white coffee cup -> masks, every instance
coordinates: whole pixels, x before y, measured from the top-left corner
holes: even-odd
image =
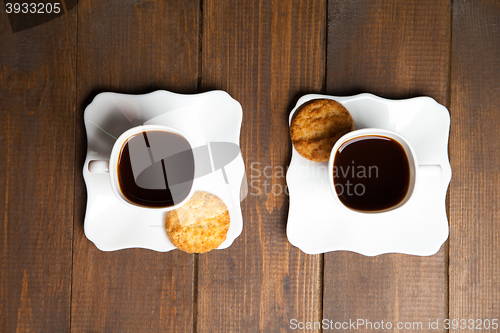
[[[88,165],[89,172],[94,173],[105,173],[109,174],[109,178],[112,190],[119,201],[125,205],[141,209],[151,209],[165,211],[175,210],[185,204],[192,196],[195,190],[195,184],[194,165],[196,162],[193,155],[194,164],[193,165],[193,175],[191,181],[191,187],[188,194],[180,202],[173,202],[176,204],[165,207],[158,207],[144,206],[131,201],[124,194],[120,186],[118,171],[118,164],[123,148],[128,140],[134,136],[143,132],[156,131],[162,131],[176,134],[185,139],[189,145],[192,153],[193,144],[187,135],[179,130],[168,126],[158,125],[141,125],[130,129],[121,134],[115,142],[112,148],[110,155],[109,160],[91,160]],[[152,160],[148,161],[146,156],[144,163],[150,163],[150,165],[155,162],[151,154],[150,155]]]
[[[415,151],[411,144],[405,137],[398,133],[390,130],[374,128],[366,128],[349,132],[343,136],[337,141],[332,149],[328,165],[328,174],[329,182],[336,204],[351,212],[356,212],[366,214],[381,213],[399,209],[409,202],[412,196],[415,191],[420,173],[425,168],[426,172],[430,174],[435,173],[440,174],[441,170],[440,166],[433,165],[431,166],[419,166],[415,152]],[[380,210],[357,210],[347,206],[340,200],[335,187],[334,172],[335,159],[340,148],[350,141],[359,138],[368,136],[385,137],[393,140],[399,143],[403,148],[408,160],[409,168],[409,180],[407,192],[404,198],[397,204],[388,208]]]

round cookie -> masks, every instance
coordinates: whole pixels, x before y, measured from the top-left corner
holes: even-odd
[[[299,154],[306,159],[317,162],[328,162],[331,151],[335,143],[340,137],[354,129],[354,122],[348,110],[342,105],[334,100],[326,99],[315,99],[302,104],[295,112],[290,125],[290,134],[292,143]]]
[[[230,223],[229,213],[227,207],[221,199],[216,196],[206,192],[201,191],[197,191],[187,203],[181,207],[175,210],[167,212],[165,223],[165,227],[168,237],[174,246],[183,251],[190,253],[202,253],[210,251],[220,246],[226,238]]]

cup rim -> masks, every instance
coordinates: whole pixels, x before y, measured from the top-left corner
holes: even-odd
[[[355,213],[364,215],[379,214],[394,211],[402,208],[410,201],[417,186],[418,174],[418,163],[415,151],[409,140],[399,133],[391,130],[376,128],[364,128],[349,132],[337,140],[331,151],[328,163],[328,177],[329,183],[335,202],[345,210],[351,213]],[[335,187],[333,173],[333,166],[337,150],[347,141],[363,136],[382,136],[394,139],[401,144],[407,155],[410,166],[410,187],[404,199],[398,204],[392,207],[383,210],[371,211],[363,211],[350,208],[340,201],[336,192]],[[411,156],[408,156],[408,151],[408,149]],[[413,172],[413,178],[411,175]]]
[[[127,200],[123,195],[120,188],[117,171],[117,166],[119,155],[124,144],[132,135],[146,131],[164,131],[174,133],[179,135],[186,139],[192,151],[193,148],[193,143],[189,137],[183,132],[173,127],[162,125],[146,124],[144,125],[139,125],[129,129],[124,132],[118,137],[113,146],[110,154],[109,165],[109,175],[112,189],[116,197],[123,203],[127,205],[138,209],[147,210],[163,211],[167,212],[179,208],[189,201],[195,191],[195,179],[193,173],[193,182],[190,191],[184,200],[175,205],[167,207],[147,207],[136,204]],[[196,165],[196,160],[194,160],[194,164]]]

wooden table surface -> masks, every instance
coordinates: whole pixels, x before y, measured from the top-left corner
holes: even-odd
[[[32,28],[14,33],[4,6],[0,12],[0,191],[1,237],[0,332],[345,332],[349,331],[398,332],[446,332],[446,320],[462,320],[453,332],[496,332],[500,314],[500,1],[392,0],[296,0],[251,1],[239,0],[139,0],[125,1],[97,0],[65,1],[65,15]],[[311,92],[340,96],[366,92],[393,99],[428,95],[451,110],[449,153],[453,174],[446,201],[451,236],[436,255],[425,257],[396,254],[367,257],[349,252],[334,252],[310,256],[288,243],[285,232],[289,203],[287,195],[249,195],[241,204],[244,221],[243,232],[228,249],[195,256],[175,250],[164,254],[140,248],[101,253],[84,235],[83,228],[87,193],[81,172],[86,152],[86,138],[82,112],[99,92],[144,93],[160,89],[181,93],[197,93],[222,88],[243,105],[241,148],[251,182],[250,163],[259,162],[261,167],[287,167],[291,156],[287,117],[300,96]],[[278,173],[268,181],[285,187],[285,178]],[[359,319],[372,322],[376,327],[348,325]],[[335,325],[321,328],[313,324],[325,319]],[[381,322],[394,324],[393,329],[381,328]],[[438,320],[439,327],[433,331],[427,327]],[[397,322],[407,327],[396,329]]]

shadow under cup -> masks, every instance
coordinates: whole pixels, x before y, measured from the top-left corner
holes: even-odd
[[[387,130],[372,128],[368,128],[349,132],[337,141],[331,152],[328,169],[330,186],[334,195],[334,200],[341,206],[348,210],[363,213],[379,213],[391,211],[401,207],[408,202],[414,191],[418,169],[418,165],[414,151],[410,143],[398,133]]]

